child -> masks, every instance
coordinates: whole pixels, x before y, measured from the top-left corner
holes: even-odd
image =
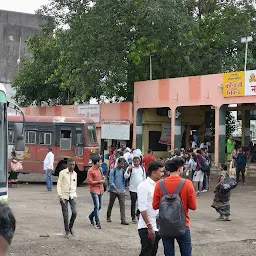
[[[215,195],[212,206],[211,207],[215,208],[217,212],[218,212],[220,216],[219,216],[218,220],[226,221],[230,221],[230,198],[231,192],[230,190],[226,191],[225,192],[220,189],[221,187],[221,185],[228,176],[227,171],[227,165],[225,164],[221,164],[221,167],[219,177],[219,181],[214,192],[216,194]]]

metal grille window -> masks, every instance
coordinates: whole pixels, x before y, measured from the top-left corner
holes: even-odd
[[[26,139],[26,141],[25,139],[26,144],[36,144],[36,132],[34,131],[26,131],[25,135]]]
[[[44,145],[51,145],[52,135],[51,133],[40,133],[39,136],[39,144]]]

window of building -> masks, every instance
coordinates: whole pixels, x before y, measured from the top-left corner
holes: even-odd
[[[160,145],[159,141],[161,137],[161,131],[149,131],[149,148],[153,151],[160,151],[164,152],[165,151],[166,153],[167,149],[167,145],[161,144]]]
[[[26,131],[25,136],[26,139],[25,140],[26,144],[36,144],[36,132],[34,131]]]

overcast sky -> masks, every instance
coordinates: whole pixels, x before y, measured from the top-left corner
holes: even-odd
[[[28,13],[33,13],[43,5],[48,3],[50,1],[48,0],[0,0],[0,9],[4,10],[8,10],[12,11]]]

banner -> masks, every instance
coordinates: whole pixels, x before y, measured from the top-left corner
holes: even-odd
[[[245,95],[248,96],[255,96],[256,94],[256,70],[252,70],[250,71],[246,71],[245,78]]]
[[[90,104],[92,105],[82,105],[78,106],[78,117],[82,117],[90,119],[94,122],[96,123],[100,123],[100,105],[94,104]]]
[[[159,141],[160,144],[171,145],[171,123],[166,123],[162,124],[162,132],[161,137]]]
[[[226,97],[232,97],[245,96],[245,72],[242,71],[240,72],[224,73],[223,93],[223,96]]]

